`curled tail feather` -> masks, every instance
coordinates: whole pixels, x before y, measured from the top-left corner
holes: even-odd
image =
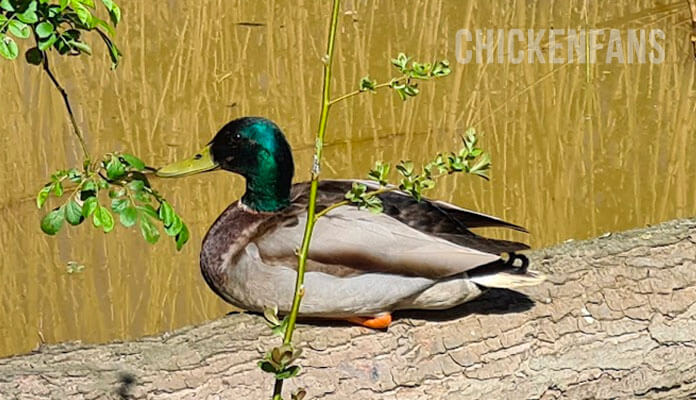
[[[526,256],[514,253],[510,253],[510,258],[506,261],[500,261],[492,265],[488,265],[477,268],[469,272],[469,279],[475,283],[488,288],[495,288],[510,289],[540,284],[545,280],[545,276],[537,272],[528,270],[529,261]],[[516,265],[518,260],[521,262],[519,266]]]

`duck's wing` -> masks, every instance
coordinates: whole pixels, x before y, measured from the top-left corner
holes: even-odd
[[[517,242],[486,238],[472,232],[469,228],[492,227],[499,227],[511,229],[523,232],[528,232],[522,227],[492,216],[464,209],[455,205],[441,201],[424,198],[419,202],[406,193],[397,190],[380,195],[384,208],[383,213],[415,229],[464,246],[495,254],[525,250],[529,248],[526,244]],[[320,210],[334,203],[344,200],[344,195],[351,189],[353,182],[359,182],[365,184],[369,190],[378,190],[380,185],[376,182],[365,180],[326,180],[320,182],[316,208]],[[303,206],[307,205],[308,183],[300,183],[293,186],[293,198],[295,203]]]
[[[350,275],[365,272],[377,272],[439,279],[475,269],[482,266],[500,262],[500,253],[514,251],[527,247],[519,243],[489,239],[474,234],[466,229],[466,220],[460,221],[455,215],[468,215],[466,210],[454,209],[458,214],[446,211],[442,207],[426,201],[419,203],[405,195],[394,193],[383,198],[385,212],[377,215],[349,206],[336,208],[317,221],[309,254],[309,269],[339,275]],[[296,260],[295,251],[299,245],[306,220],[305,210],[307,186],[295,186],[293,203],[284,213],[284,222],[273,227],[255,240],[260,256],[269,264],[294,265]],[[353,181],[324,181],[320,187],[318,205],[322,208],[341,200]],[[478,227],[489,217],[477,214]],[[417,204],[426,203],[419,213]],[[494,217],[491,223],[500,224]]]

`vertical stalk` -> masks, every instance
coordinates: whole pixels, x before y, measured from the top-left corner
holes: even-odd
[[[691,31],[690,39],[693,49],[695,59],[696,57],[696,0],[687,0],[690,9],[691,15],[692,33]]]
[[[307,217],[302,244],[298,257],[298,267],[293,302],[288,321],[288,325],[283,340],[284,344],[290,344],[294,330],[302,298],[304,294],[304,276],[310,243],[316,219],[316,201],[323,149],[323,145],[331,102],[330,93],[331,71],[335,39],[337,29],[340,0],[333,0],[332,14],[326,53],[322,60],[324,64],[323,73],[323,84],[320,119],[315,144],[315,151],[311,174],[311,179]],[[283,381],[277,379],[274,386],[273,400],[281,400]]]

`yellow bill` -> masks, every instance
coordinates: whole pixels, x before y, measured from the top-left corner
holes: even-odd
[[[164,177],[180,177],[217,169],[219,166],[212,158],[210,151],[210,147],[207,146],[193,156],[193,157],[173,163],[159,169],[156,173],[157,176]]]

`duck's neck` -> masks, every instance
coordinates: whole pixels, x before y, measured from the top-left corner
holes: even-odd
[[[260,157],[255,169],[244,174],[246,180],[246,191],[241,200],[244,205],[255,211],[264,212],[273,212],[278,211],[286,207],[290,204],[290,192],[293,173],[293,167],[291,159],[289,166],[287,162],[280,162],[273,157],[267,155],[266,157]]]

